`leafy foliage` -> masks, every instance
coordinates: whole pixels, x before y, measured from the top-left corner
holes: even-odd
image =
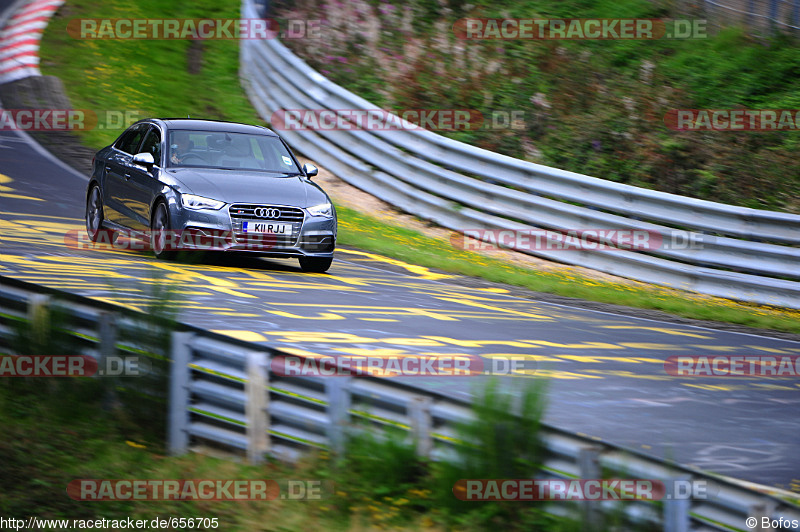
[[[781,35],[758,41],[738,28],[727,28],[705,38],[642,40],[555,41],[549,40],[458,40],[452,25],[463,17],[576,18],[679,18],[670,2],[650,2],[643,0],[516,0],[500,5],[484,0],[466,3],[460,0],[355,1],[307,0],[296,2],[276,1],[274,11],[280,16],[323,20],[319,39],[287,40],[288,45],[326,76],[376,104],[392,109],[473,109],[482,112],[487,126],[517,110],[524,118],[504,127],[440,132],[447,136],[507,155],[615,181],[695,197],[746,206],[800,212],[800,163],[795,156],[798,132],[697,132],[668,130],[663,119],[669,109],[800,109],[800,49],[793,38]]]

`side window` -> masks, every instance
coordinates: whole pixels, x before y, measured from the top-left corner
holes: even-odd
[[[135,154],[144,134],[148,130],[142,125],[138,126],[135,126],[126,134],[121,138],[115,146],[122,151],[131,155]]]
[[[114,147],[121,150],[123,146],[131,136],[135,133],[133,129],[128,129],[120,135],[116,142],[114,143]]]
[[[161,135],[159,129],[156,127],[151,127],[142,145],[139,149],[139,152],[146,152],[152,155],[156,164],[160,166],[161,164]]]

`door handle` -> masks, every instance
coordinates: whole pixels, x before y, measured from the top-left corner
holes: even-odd
[[[132,173],[128,172],[124,174],[125,179],[127,180],[131,178],[131,174]]]
[[[106,167],[105,165],[105,171],[107,172],[111,171],[111,167],[107,165]]]

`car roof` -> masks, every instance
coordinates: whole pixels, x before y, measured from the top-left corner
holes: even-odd
[[[223,121],[186,118],[155,118],[142,121],[157,121],[162,123],[167,129],[200,131],[219,132],[242,133],[258,134],[272,136],[279,136],[267,127]]]

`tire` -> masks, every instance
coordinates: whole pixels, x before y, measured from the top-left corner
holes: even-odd
[[[314,273],[324,273],[329,269],[332,263],[332,257],[327,258],[313,257],[299,257],[300,268],[305,272]]]
[[[163,201],[156,204],[151,221],[151,247],[156,257],[163,260],[170,260],[175,258],[178,253],[174,250],[170,250],[166,249],[167,235],[165,233],[171,230],[169,213]]]
[[[99,242],[113,245],[118,235],[116,231],[109,229],[103,227],[104,218],[103,211],[102,195],[99,186],[95,184],[91,189],[87,196],[86,211],[85,218],[87,235],[92,242]]]

